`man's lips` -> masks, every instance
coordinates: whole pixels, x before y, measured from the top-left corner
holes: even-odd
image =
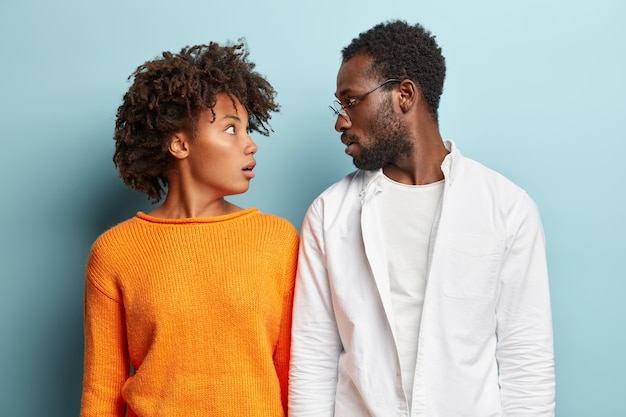
[[[348,146],[354,143],[358,143],[358,138],[357,136],[345,133],[344,132],[341,136],[341,140],[344,145]]]
[[[345,153],[349,155],[351,155],[354,148],[359,143],[358,141],[358,137],[354,135],[343,133],[341,136],[341,140],[344,145],[346,146]]]

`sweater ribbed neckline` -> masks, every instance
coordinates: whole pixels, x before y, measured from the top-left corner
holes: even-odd
[[[225,222],[235,220],[253,215],[259,212],[258,208],[248,208],[233,213],[210,217],[198,217],[175,219],[171,219],[155,217],[140,211],[136,213],[136,218],[140,220],[155,224],[173,225],[180,224],[180,225],[187,224],[212,223]]]

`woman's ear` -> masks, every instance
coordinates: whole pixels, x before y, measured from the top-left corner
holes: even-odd
[[[179,159],[184,159],[188,157],[189,153],[189,139],[187,134],[181,131],[173,133],[170,137],[168,149],[170,153],[174,158]]]

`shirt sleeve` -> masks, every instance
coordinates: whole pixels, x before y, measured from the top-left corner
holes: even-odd
[[[501,270],[501,292],[497,307],[497,336],[498,340],[496,355],[499,368],[503,417],[523,416],[546,417],[554,417],[555,399],[555,383],[552,321],[544,234],[538,210],[529,196],[525,193],[514,209],[515,213],[511,218],[522,219],[514,227],[516,231],[510,240]]]
[[[318,417],[333,417],[337,382],[337,371],[339,356],[342,346],[334,314],[328,275],[325,260],[321,222],[320,207],[313,204],[305,217],[301,232],[300,247],[295,289],[292,331],[292,344],[289,389],[289,417],[313,416]]]
[[[85,342],[83,387],[80,417],[124,417],[126,413],[126,405],[122,397],[122,388],[129,375],[129,361],[125,328],[124,310],[121,302],[105,292],[101,286],[93,282],[99,266],[96,254],[92,253],[88,262],[85,292],[84,324]]]

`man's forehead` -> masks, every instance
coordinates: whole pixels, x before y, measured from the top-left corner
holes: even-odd
[[[372,57],[365,53],[359,53],[346,60],[343,61],[340,67],[339,72],[360,72],[364,76],[371,66],[372,61]]]
[[[337,75],[337,86],[336,95],[350,94],[352,88],[358,88],[366,83],[371,77],[369,71],[372,59],[370,56],[363,54],[358,54],[342,62]]]

